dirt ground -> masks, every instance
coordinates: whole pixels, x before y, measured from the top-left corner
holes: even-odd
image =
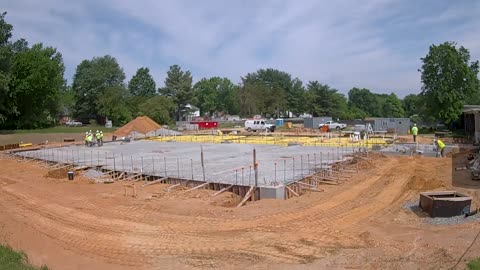
[[[406,202],[418,199],[418,192],[433,189],[453,189],[472,195],[475,207],[479,206],[480,182],[471,182],[466,171],[457,177],[466,177],[452,184],[452,160],[415,157],[384,157],[379,159],[372,168],[361,171],[339,186],[321,186],[327,191],[319,193],[310,193],[284,201],[276,200],[261,200],[239,208],[232,207],[241,199],[230,193],[211,198],[212,191],[199,190],[186,193],[184,188],[165,192],[166,184],[160,184],[143,187],[138,183],[138,198],[125,197],[123,183],[95,184],[78,174],[73,182],[60,177],[37,164],[20,162],[0,156],[0,241],[25,252],[32,263],[37,265],[46,264],[51,269],[194,269],[262,269],[450,269],[467,249],[480,229],[479,221],[453,225],[430,225],[423,222],[420,216],[403,207]],[[463,269],[467,260],[480,256],[480,240],[476,240],[457,269]]]

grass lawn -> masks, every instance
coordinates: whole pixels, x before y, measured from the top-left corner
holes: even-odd
[[[476,259],[471,261],[467,264],[469,270],[480,270],[480,257]]]
[[[96,130],[100,130],[104,132],[104,133],[108,132],[112,132],[116,130],[118,128],[105,128],[104,126],[96,125],[88,125],[80,127],[75,127],[57,126],[49,128],[42,129],[22,130],[0,131],[0,134],[24,134],[39,133],[43,134],[54,133],[83,133],[87,131],[92,130],[94,133]]]
[[[28,264],[26,256],[23,252],[19,252],[12,250],[9,246],[0,245],[0,270],[38,270],[36,269],[43,270],[48,270],[47,266],[43,266],[39,268],[34,267]]]

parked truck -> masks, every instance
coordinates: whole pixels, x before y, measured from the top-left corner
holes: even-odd
[[[338,130],[342,130],[346,128],[348,126],[345,124],[339,123],[332,121],[327,121],[327,122],[320,124],[319,123],[319,128],[322,128],[324,126],[328,126],[329,130],[334,130],[332,129]]]

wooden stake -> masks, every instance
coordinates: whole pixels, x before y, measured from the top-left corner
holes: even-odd
[[[229,186],[224,188],[217,192],[212,195],[212,197],[214,197],[232,188],[234,186],[232,185]]]
[[[298,194],[292,189],[288,186],[285,186],[286,188],[287,189],[297,197],[299,197],[299,194]]]
[[[254,191],[255,187],[253,186],[251,186],[249,190],[243,199],[237,206],[237,208],[241,207],[251,196],[253,191]]]
[[[174,189],[174,188],[179,186],[182,184],[176,184],[172,186],[171,186],[165,190],[168,192],[170,192],[170,190]]]
[[[141,186],[143,187],[155,184],[160,183],[168,178],[161,178],[156,180],[155,180],[147,183]]]
[[[201,188],[211,183],[207,182],[202,184],[201,184],[186,191],[184,192],[186,193],[191,191],[194,190]]]

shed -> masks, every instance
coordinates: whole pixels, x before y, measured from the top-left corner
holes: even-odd
[[[480,105],[464,105],[463,113],[465,114],[465,132],[473,138],[476,144],[480,143]]]
[[[328,121],[332,121],[332,117],[329,117],[325,116],[323,117],[318,117],[304,118],[304,128],[318,128],[320,124],[324,123]]]
[[[373,118],[374,122],[374,131],[382,131],[384,132],[395,133],[399,135],[406,135],[410,129],[410,124],[411,126],[410,119],[408,118]]]

